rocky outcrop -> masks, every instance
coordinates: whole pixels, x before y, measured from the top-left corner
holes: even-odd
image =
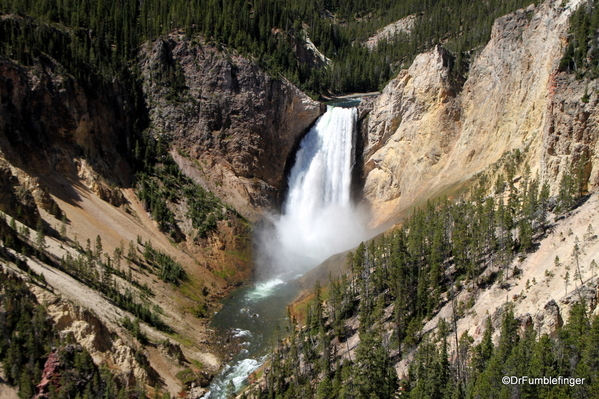
[[[203,397],[208,391],[204,388],[195,386],[190,389],[187,392],[186,398],[189,399],[199,399]]]
[[[179,366],[183,366],[186,359],[183,353],[179,344],[174,343],[167,341],[160,344],[160,350],[170,359],[175,362]]]
[[[460,107],[457,95],[459,88],[459,80],[451,73],[453,59],[447,50],[437,46],[432,52],[419,55],[409,69],[401,72],[397,78],[390,82],[376,101],[362,107],[373,106],[367,120],[367,127],[361,129],[367,133],[364,151],[364,172],[366,176],[364,190],[364,198],[372,204],[376,216],[388,217],[395,213],[399,200],[418,195],[418,183],[431,179],[439,173],[444,163],[441,158],[446,158],[453,147],[459,132]]]
[[[595,82],[577,82],[568,74],[557,72],[568,28],[568,17],[581,0],[573,0],[564,8],[559,1],[550,0],[536,8],[534,5],[498,19],[493,26],[491,40],[472,62],[468,78],[461,89],[459,78],[453,75],[450,54],[439,48],[417,57],[411,67],[389,83],[377,100],[364,106],[371,109],[361,129],[366,132],[364,198],[372,206],[376,224],[386,221],[423,199],[456,191],[477,174],[499,161],[506,152],[519,149],[533,172],[553,182],[554,193],[562,172],[583,154],[592,160],[586,172],[590,179],[589,188],[598,187],[597,162],[594,156],[597,143]],[[586,89],[590,94],[590,102],[581,102]]]
[[[496,281],[492,286],[470,292],[463,290],[456,298],[458,304],[471,294],[472,306],[457,322],[458,337],[466,332],[473,338],[475,343],[480,342],[484,336],[487,320],[490,317],[494,331],[494,339],[498,340],[505,311],[509,308],[520,322],[521,332],[530,325],[539,336],[546,335],[555,336],[561,327],[568,323],[573,306],[584,301],[588,317],[599,314],[598,299],[599,283],[593,261],[599,252],[599,240],[594,239],[584,240],[580,237],[589,237],[589,225],[594,225],[598,217],[599,195],[593,192],[586,201],[565,217],[555,221],[551,232],[541,239],[538,247],[534,252],[513,260],[510,268],[520,268],[520,273],[509,278],[504,282]],[[442,308],[424,327],[424,332],[433,331],[438,325],[440,319],[451,320],[454,314],[450,300]],[[578,246],[580,253],[578,260],[572,254],[574,246]],[[402,361],[401,372],[406,374],[408,362]],[[565,277],[567,273],[580,276],[569,280]]]
[[[536,332],[537,330],[540,336],[545,334],[550,336],[554,336],[557,332],[557,330],[563,326],[563,320],[561,314],[560,309],[558,305],[554,299],[552,299],[544,306],[543,310],[538,312],[535,316],[533,320]]]
[[[310,68],[321,68],[325,67],[331,63],[331,60],[324,55],[314,44],[309,37],[306,30],[302,30],[301,34],[297,37],[293,38],[293,45],[295,53],[299,63]]]
[[[186,174],[219,196],[247,216],[256,217],[260,210],[270,208],[280,203],[285,187],[285,174],[290,156],[302,135],[323,111],[322,107],[284,79],[274,79],[268,76],[254,63],[226,49],[219,49],[200,41],[189,41],[176,36],[154,41],[145,47],[140,64],[145,81],[144,90],[147,98],[151,123],[151,131],[154,135],[171,141],[174,149],[173,155]]]
[[[378,31],[372,36],[364,43],[366,47],[370,50],[374,50],[378,45],[378,43],[382,40],[390,41],[394,40],[401,34],[409,35],[410,34],[417,19],[416,15],[410,15],[386,26]]]
[[[40,383],[36,387],[36,393],[35,399],[47,399],[51,389],[55,390],[59,388],[60,372],[60,365],[61,365],[58,353],[55,348],[54,348],[45,363]]]
[[[25,224],[31,227],[35,227],[39,217],[39,213],[33,195],[25,188],[21,185],[17,177],[13,175],[11,168],[8,164],[0,161],[0,211],[4,212]]]
[[[141,364],[140,360],[145,359],[144,355],[139,353],[136,355],[135,351],[105,325],[103,321],[89,310],[72,304],[64,300],[57,298],[46,304],[46,310],[53,319],[57,329],[64,338],[69,337],[82,346],[89,352],[96,364],[106,364],[118,377],[123,386],[134,386],[138,383],[154,385],[152,378],[156,373],[148,364]]]
[[[574,75],[563,73],[555,73],[549,82],[550,92],[546,112],[547,122],[543,129],[543,140],[540,160],[541,164],[540,170],[545,180],[559,182],[563,171],[568,169],[571,165],[576,164],[583,158],[592,161],[586,165],[584,172],[587,183],[586,189],[590,191],[599,187],[599,177],[597,159],[598,150],[599,114],[597,110],[599,99],[597,92],[599,85],[597,80],[590,81],[586,79],[577,80]]]

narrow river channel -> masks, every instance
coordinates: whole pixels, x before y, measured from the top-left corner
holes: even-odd
[[[256,283],[233,292],[231,296],[223,301],[224,308],[213,317],[212,326],[219,331],[231,331],[243,341],[242,345],[243,349],[228,363],[220,374],[214,379],[209,387],[210,392],[206,398],[229,398],[233,391],[237,392],[247,384],[247,377],[264,362],[268,352],[272,347],[277,334],[283,332],[287,324],[287,316],[286,305],[293,301],[299,292],[299,285],[296,280],[286,281],[278,277],[267,281]]]

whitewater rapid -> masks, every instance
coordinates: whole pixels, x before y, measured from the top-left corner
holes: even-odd
[[[266,361],[267,353],[276,338],[276,325],[283,326],[287,323],[285,306],[296,297],[299,289],[297,285],[285,282],[278,277],[274,278],[245,287],[237,291],[225,301],[223,309],[214,316],[212,324],[220,330],[228,330],[235,339],[240,342],[242,348],[214,379],[208,388],[210,392],[204,397],[212,399],[222,399],[229,398],[245,386],[249,375],[255,371]]]

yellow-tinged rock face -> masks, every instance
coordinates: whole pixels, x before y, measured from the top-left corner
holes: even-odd
[[[588,82],[575,82],[572,77],[557,71],[568,28],[568,17],[580,1],[572,1],[569,7],[559,7],[550,1],[535,9],[530,7],[499,19],[495,22],[490,43],[473,59],[466,82],[452,73],[452,56],[440,47],[417,57],[410,68],[401,72],[373,103],[364,106],[372,108],[361,129],[366,132],[364,162],[364,199],[372,208],[375,226],[390,221],[402,211],[428,198],[451,192],[480,172],[487,171],[507,152],[518,149],[534,175],[537,171],[541,177],[559,183],[559,175],[581,156],[593,153],[597,143],[597,126],[592,112],[595,96],[586,104],[580,101]],[[596,161],[592,160],[589,187],[597,187]]]

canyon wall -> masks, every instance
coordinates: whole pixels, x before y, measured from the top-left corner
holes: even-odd
[[[129,186],[131,179],[131,169],[127,160],[132,140],[131,121],[135,117],[131,106],[133,102],[130,89],[117,82],[107,83],[98,78],[95,87],[86,86],[64,71],[63,66],[48,58],[44,58],[30,67],[24,67],[0,56],[0,149],[3,159],[13,167],[13,172],[23,171],[21,178],[27,189],[44,191],[38,180],[43,179],[63,186],[68,184],[65,180],[78,180],[104,199],[116,205],[122,204],[122,196],[110,186]]]
[[[301,137],[325,109],[284,79],[274,79],[264,74],[255,63],[223,49],[173,36],[147,45],[140,56],[143,92],[115,79],[107,81],[95,75],[79,80],[53,59],[43,55],[26,66],[0,56],[0,211],[16,228],[15,236],[27,244],[18,249],[34,273],[45,274],[44,289],[35,290],[39,301],[47,305],[60,331],[88,349],[98,364],[107,364],[124,385],[147,384],[176,395],[187,388],[177,374],[191,368],[197,374],[196,389],[206,385],[230,353],[227,343],[208,328],[208,317],[220,306],[218,301],[234,286],[248,280],[252,270],[250,227],[235,211],[254,219],[264,210],[278,207],[286,187],[286,170]],[[136,196],[134,170],[136,151],[143,141],[136,129],[150,123],[145,133],[170,144],[171,153],[183,172],[232,206],[216,227],[200,238],[193,229],[186,200],[172,201],[167,205],[186,238],[175,244]],[[112,281],[135,302],[139,300],[168,325],[173,334],[167,335],[146,323],[139,322],[142,333],[156,345],[148,347],[123,326],[123,319],[140,317],[91,288],[64,265],[66,255],[78,259],[89,253],[94,242],[99,256],[88,269]],[[149,247],[183,267],[186,278],[173,284],[159,277],[160,261],[149,263],[146,257]],[[5,256],[0,266],[25,275]],[[45,258],[25,246],[37,247],[41,236]],[[146,169],[156,179],[167,178],[150,168]]]
[[[428,198],[457,192],[483,171],[493,178],[503,156],[510,151],[519,150],[534,176],[537,172],[543,181],[550,181],[555,194],[562,173],[585,154],[590,160],[586,172],[589,179],[588,190],[599,186],[598,161],[596,157],[597,137],[596,108],[597,104],[596,81],[576,80],[574,76],[558,70],[569,27],[568,18],[581,1],[575,0],[563,7],[561,1],[549,1],[537,7],[533,5],[501,18],[494,23],[490,42],[474,57],[465,81],[455,74],[451,54],[439,47],[417,57],[409,69],[403,71],[387,85],[380,96],[373,100],[364,102],[361,111],[370,113],[361,126],[365,135],[364,200],[371,206],[375,225],[391,221],[404,210]],[[588,102],[581,101],[586,89],[590,97]]]
[[[253,62],[227,49],[219,49],[200,40],[188,41],[178,34],[147,44],[142,53],[141,67],[144,78],[144,91],[147,99],[151,123],[150,130],[155,136],[168,138],[173,143],[173,155],[186,174],[216,194],[250,219],[257,219],[262,211],[278,207],[286,187],[286,173],[291,156],[300,139],[309,127],[324,111],[323,105],[311,99],[283,78],[277,79],[268,76]]]

